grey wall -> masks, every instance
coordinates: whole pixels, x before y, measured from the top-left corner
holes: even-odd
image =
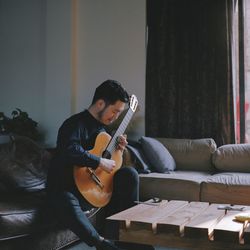
[[[103,81],[110,78],[121,81],[129,92],[137,95],[140,105],[140,110],[136,115],[128,132],[130,137],[137,138],[144,134],[145,73],[145,0],[51,0],[0,0],[0,108],[6,115],[10,115],[11,111],[17,107],[27,111],[31,117],[39,123],[39,129],[45,133],[44,145],[49,146],[54,146],[58,129],[63,120],[70,115],[88,107],[96,86]]]
[[[28,0],[24,1],[10,0],[1,0],[0,3],[0,87],[0,110],[5,112],[7,116],[10,115],[11,111],[17,107],[28,111],[34,119],[40,122],[43,116],[44,102],[45,65],[45,32],[45,7],[42,3],[42,0]]]

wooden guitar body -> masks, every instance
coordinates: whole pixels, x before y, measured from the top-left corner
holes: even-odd
[[[122,163],[122,154],[121,150],[116,150],[111,154],[111,159],[115,160],[116,166],[112,172],[108,173],[98,167],[94,172],[100,181],[103,186],[97,185],[89,171],[89,168],[80,166],[74,166],[74,177],[76,185],[78,189],[85,199],[95,207],[102,207],[106,205],[110,200],[112,195],[113,185],[113,177],[116,171],[121,167]],[[102,132],[97,136],[94,147],[89,153],[101,157],[111,139],[111,136],[105,132]]]

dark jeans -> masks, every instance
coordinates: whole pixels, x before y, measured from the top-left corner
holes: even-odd
[[[99,240],[99,234],[87,217],[84,211],[88,210],[93,207],[83,198],[75,186],[72,190],[58,193],[49,193],[49,199],[50,207],[52,207],[54,214],[62,225],[70,229],[82,240],[86,243],[91,246],[96,245]],[[109,204],[105,208],[105,216],[109,216],[113,214],[128,208],[134,205],[134,201],[138,200],[139,192],[139,179],[138,175],[136,171],[133,167],[125,167],[120,169],[115,173],[113,183],[113,192],[111,200]]]

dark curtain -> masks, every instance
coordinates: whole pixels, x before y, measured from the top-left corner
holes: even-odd
[[[234,127],[234,120],[231,51],[232,1],[222,0],[147,0],[147,24],[148,32],[146,78],[146,135],[154,137],[185,138],[204,138],[209,137],[214,138],[218,146],[219,145],[235,142]]]

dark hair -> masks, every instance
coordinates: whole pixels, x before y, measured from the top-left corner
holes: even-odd
[[[119,100],[125,103],[128,103],[129,101],[129,96],[127,92],[121,85],[122,84],[117,81],[113,80],[106,80],[100,85],[96,88],[92,102],[93,105],[97,100],[102,99],[106,102],[107,105],[113,104],[117,101]]]

